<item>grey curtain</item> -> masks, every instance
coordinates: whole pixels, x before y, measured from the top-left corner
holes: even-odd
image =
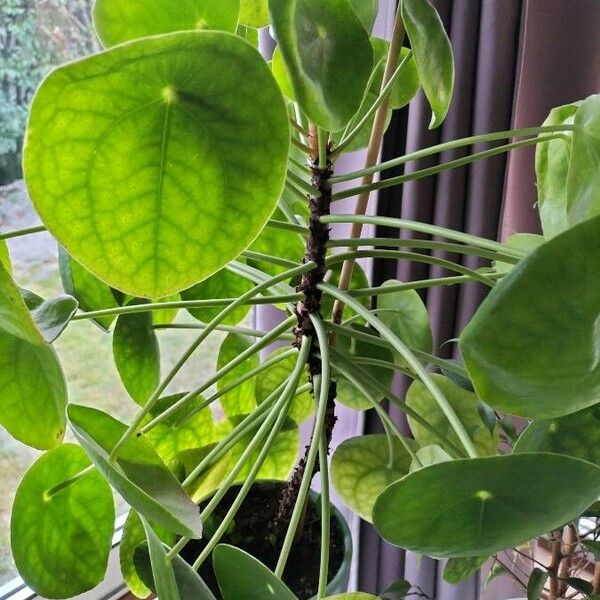
[[[452,108],[442,128],[428,132],[429,110],[423,96],[416,99],[408,109],[395,116],[384,143],[384,159],[455,138],[492,131],[540,124],[552,106],[579,99],[600,90],[600,0],[434,0],[450,35],[456,60],[456,85]],[[536,198],[534,180],[533,151],[521,150],[507,158],[502,156],[464,168],[380,192],[378,202],[378,214],[425,221],[493,238],[519,231],[538,231],[539,226],[534,206]],[[524,595],[506,579],[495,581],[486,591],[476,577],[460,586],[450,586],[442,580],[443,564],[393,548],[381,541],[369,524],[361,522],[357,589],[376,594],[398,578],[406,578],[431,597],[446,600],[475,600],[481,597],[496,600]],[[456,338],[486,293],[480,286],[470,284],[459,287],[435,288],[423,293],[431,315],[436,349],[441,356],[449,357],[455,354],[455,346],[445,341]],[[392,277],[408,280],[446,275],[437,267],[376,260],[372,271],[375,284]],[[405,173],[462,156],[466,152],[459,150],[406,166]],[[380,426],[374,415],[366,414],[365,432],[379,431]],[[471,267],[479,266],[475,260],[441,255]],[[390,237],[398,234],[396,230],[379,229],[378,235]],[[398,380],[395,390],[403,396],[407,381]],[[399,424],[406,427],[402,415],[389,409]],[[388,177],[402,173],[396,170],[383,174]]]

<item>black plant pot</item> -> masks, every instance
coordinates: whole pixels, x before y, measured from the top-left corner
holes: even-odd
[[[273,481],[261,481],[254,485],[242,504],[232,525],[220,541],[243,549],[274,570],[287,528],[287,523],[281,527],[276,526],[275,517],[285,482]],[[293,545],[283,576],[284,581],[300,600],[311,600],[316,595],[319,569],[321,528],[320,513],[320,495],[311,491],[300,538]],[[347,588],[352,556],[352,541],[348,525],[339,510],[331,505],[331,533],[328,595],[345,592]],[[239,491],[240,485],[236,485],[229,490],[205,524],[206,539],[190,541],[183,549],[180,555],[191,565],[206,546],[207,540],[222,520]],[[217,598],[221,599],[211,560],[207,558],[198,572]],[[199,507],[207,503],[207,498]]]

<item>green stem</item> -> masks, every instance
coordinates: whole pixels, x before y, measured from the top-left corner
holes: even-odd
[[[357,313],[362,315],[365,320],[385,338],[404,359],[419,377],[436,401],[463,445],[469,457],[474,458],[478,456],[476,448],[452,406],[413,352],[382,322],[360,303],[350,296],[337,288],[328,284],[320,284],[319,288],[327,294],[349,306]]]
[[[319,390],[319,395],[312,437],[306,461],[305,469],[289,524],[275,571],[276,577],[281,577],[291,550],[300,520],[303,514],[313,476],[319,445],[324,427],[327,410],[331,377],[328,338],[321,321],[311,314],[311,320],[315,329],[321,355],[321,374],[315,376],[313,381],[315,390]]]
[[[309,147],[298,140],[293,136],[291,136],[291,141],[293,145],[297,147],[303,151],[307,154],[311,154],[311,150]]]
[[[335,201],[355,196],[364,193],[387,188],[434,175],[438,173],[458,168],[477,161],[485,159],[517,149],[537,144],[541,142],[559,138],[559,135],[553,135],[529,139],[500,146],[461,158],[399,176],[393,177],[343,190],[334,194],[332,198]]]
[[[409,220],[389,217],[362,215],[335,214],[337,215],[325,215],[320,218],[322,223],[356,223],[401,229],[405,229],[435,236],[441,237],[493,251],[502,252],[509,254],[514,254],[516,258],[523,258],[525,254],[514,249],[506,247],[500,243],[476,236],[439,226]]]
[[[288,269],[297,265],[298,263],[295,261],[278,257],[255,251],[246,250],[242,252],[242,256],[251,260],[261,261],[276,265],[281,266]]]
[[[274,219],[272,219],[267,222],[267,227],[284,230],[292,231],[300,234],[304,236],[308,235],[308,229],[302,225],[298,225],[291,223]]]
[[[341,155],[373,117],[375,113],[380,106],[386,99],[390,93],[393,86],[412,57],[412,51],[410,51],[396,68],[392,76],[381,90],[377,98],[353,129],[348,134],[344,136],[339,145],[333,150],[332,154],[334,158]],[[333,177],[331,182],[335,182],[337,178]]]
[[[13,238],[39,233],[47,230],[45,226],[41,225],[37,226],[34,226],[17,230],[15,230],[3,233],[0,233],[0,240],[7,240]]]
[[[196,388],[189,392],[143,427],[141,431],[145,433],[175,413],[190,400],[195,398],[249,358],[278,339],[280,334],[288,330],[295,321],[295,316],[290,316],[270,332],[270,334],[260,339],[241,353],[234,359],[219,369],[212,377]]]
[[[503,253],[483,249],[472,246],[432,240],[393,238],[369,238],[355,239],[347,238],[330,240],[327,245],[329,247],[358,247],[362,246],[383,247],[403,247],[428,249],[457,254],[472,255],[492,261],[500,261],[515,264],[520,260],[508,251]]]
[[[266,431],[270,430],[267,439],[244,481],[242,487],[230,509],[203,551],[192,566],[197,571],[204,561],[210,554],[223,535],[228,529],[234,517],[254,482],[266,458],[274,440],[286,420],[294,389],[296,388],[310,350],[310,339],[303,338],[298,360],[286,388],[282,394],[281,400],[277,402],[271,414],[267,418],[253,439],[251,445],[257,438],[262,439]],[[220,499],[216,500],[217,496],[223,496],[229,488],[235,477],[233,469],[227,479],[221,485],[219,490],[201,514],[201,518],[205,519],[210,514]],[[254,450],[254,446],[250,450],[250,444],[234,468],[241,464],[240,470],[247,461]]]
[[[309,183],[288,169],[287,176],[292,183],[305,192],[310,195],[314,195],[318,194],[318,190],[313,186]]]
[[[215,328],[215,330],[231,333],[235,333],[246,336],[259,338],[268,334],[269,332],[238,326],[220,325]],[[160,324],[151,325],[154,330],[203,330],[208,326],[204,323],[199,323],[182,323]],[[282,340],[292,341],[296,338],[291,334],[282,334],[279,339]]]
[[[320,473],[321,479],[321,536],[320,561],[317,600],[320,600],[325,597],[328,580],[330,544],[330,531],[331,509],[329,490],[329,484],[328,449],[325,431],[320,431],[318,452]]]
[[[574,125],[557,125],[553,126],[536,127],[508,130],[466,137],[439,144],[410,153],[397,158],[382,162],[371,167],[332,177],[332,182],[337,183],[354,179],[389,169],[436,154],[457,148],[515,137],[527,137],[540,134],[573,131]]]
[[[319,127],[317,128],[318,144],[318,165],[320,169],[324,169],[327,167],[328,157],[328,152],[329,132]],[[317,189],[313,195],[319,194]]]
[[[62,490],[77,482],[90,473],[95,470],[96,466],[92,464],[85,468],[80,471],[71,477],[63,481],[44,493],[44,498],[48,500],[58,493]]]
[[[386,250],[371,249],[365,250],[353,251],[337,254],[327,259],[326,264],[329,266],[348,260],[355,260],[361,258],[390,258],[396,260],[403,260],[439,266],[448,270],[456,272],[462,275],[467,275],[472,279],[490,287],[494,287],[495,281],[476,271],[451,261],[433,256],[411,252],[407,252],[395,250]]]

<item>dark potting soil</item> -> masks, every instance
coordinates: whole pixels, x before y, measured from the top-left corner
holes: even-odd
[[[284,484],[269,482],[254,486],[242,504],[228,532],[222,537],[221,542],[232,545],[244,550],[259,560],[273,571],[275,569],[288,524],[278,530],[275,525],[275,517]],[[304,523],[302,535],[293,545],[283,576],[284,581],[300,600],[308,600],[317,594],[320,557],[321,525],[319,503],[309,502]],[[344,553],[344,544],[343,533],[336,519],[332,517],[328,582],[332,579],[342,564]],[[208,539],[222,520],[236,497],[240,487],[236,486],[228,491],[204,526],[206,536]],[[206,545],[206,540],[192,540],[181,550],[181,556],[191,565]],[[207,559],[199,570],[201,576],[217,597],[221,599],[211,560]]]

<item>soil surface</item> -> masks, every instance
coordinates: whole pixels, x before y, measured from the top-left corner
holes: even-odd
[[[258,486],[254,486],[242,504],[229,531],[222,537],[221,542],[235,546],[248,552],[272,570],[275,568],[286,531],[278,531],[274,525],[283,484],[275,483],[263,483]],[[300,600],[308,600],[317,594],[320,556],[321,525],[320,520],[320,505],[309,501],[301,537],[293,545],[283,576],[284,581]],[[343,533],[337,521],[332,518],[329,569],[329,582],[335,575],[343,562],[344,548]],[[240,490],[238,485],[229,490],[205,524],[205,531],[208,538],[220,523]],[[187,544],[180,554],[188,563],[192,564],[205,546],[206,540],[193,540]],[[199,572],[206,583],[220,600],[220,594],[210,559],[204,562]]]

